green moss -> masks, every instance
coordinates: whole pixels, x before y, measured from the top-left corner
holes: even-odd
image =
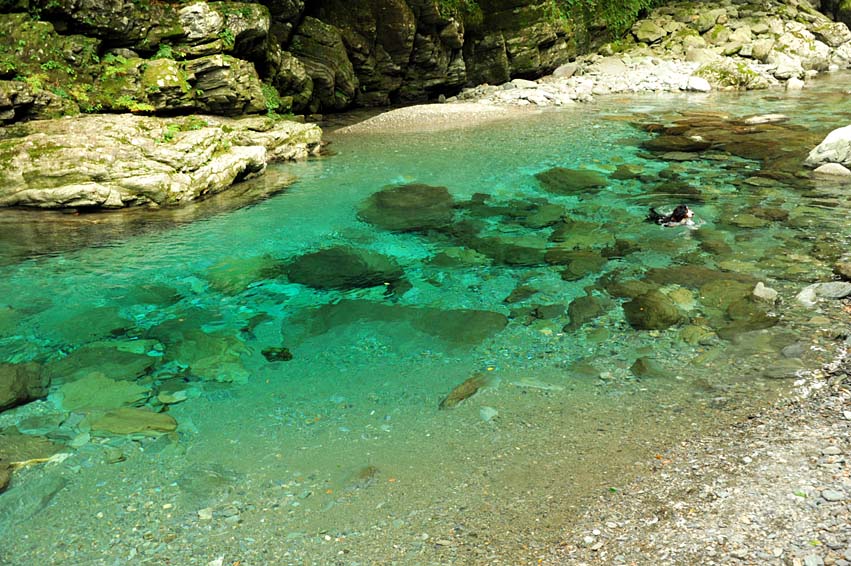
[[[468,26],[474,27],[481,24],[484,17],[484,13],[476,0],[437,0],[437,5],[439,13],[445,18],[454,18],[463,22]]]

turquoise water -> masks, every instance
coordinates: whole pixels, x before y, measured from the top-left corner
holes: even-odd
[[[848,245],[848,196],[840,187],[811,181],[772,161],[772,175],[760,175],[761,162],[717,148],[698,157],[652,154],[639,145],[654,136],[633,124],[668,123],[722,111],[735,117],[780,112],[792,118],[770,143],[797,157],[829,130],[846,124],[851,106],[838,78],[793,98],[769,93],[626,97],[560,110],[520,113],[507,121],[431,134],[328,134],[332,156],[277,167],[273,179],[298,178],[284,190],[240,208],[218,203],[184,215],[145,213],[143,224],[125,215],[52,216],[46,224],[29,213],[6,213],[0,273],[0,359],[10,363],[39,362],[53,378],[50,399],[2,415],[0,424],[48,435],[66,459],[17,471],[11,489],[0,497],[0,528],[13,543],[0,552],[0,562],[12,564],[207,564],[223,555],[225,564],[534,563],[587,501],[605,489],[616,489],[679,439],[731,423],[786,392],[795,377],[827,360],[842,316],[838,303],[807,311],[793,297],[810,282],[832,279],[831,267]],[[370,196],[384,188],[414,183],[447,188],[455,207],[448,227],[418,232],[387,231],[360,218]],[[382,255],[404,272],[369,285],[327,289],[295,282],[291,264],[307,253],[337,247]],[[669,329],[636,330],[625,318],[616,283],[647,280],[674,301],[683,318]],[[142,406],[174,417],[178,429],[168,434],[109,434],[95,425],[100,414],[124,405]],[[606,185],[569,195],[551,193],[534,175],[558,167],[595,171],[606,178]],[[683,201],[696,209],[697,227],[662,228],[642,221],[650,205],[668,210]],[[437,406],[454,388],[476,373],[483,376],[483,389],[447,411]],[[756,280],[778,291],[779,302],[765,305],[746,299]],[[570,241],[568,261],[546,261],[544,253]],[[561,210],[550,223],[528,220],[546,205]],[[593,311],[567,311],[569,303],[592,296]],[[20,506],[23,491],[45,494],[34,507]],[[561,240],[553,239],[561,217],[571,219]],[[72,401],[73,383],[82,383],[85,400]],[[612,176],[624,164],[635,167],[628,179]],[[632,367],[638,358],[649,359],[649,374]]]

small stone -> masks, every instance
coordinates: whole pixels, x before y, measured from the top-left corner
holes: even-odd
[[[822,449],[822,454],[825,455],[838,455],[842,454],[842,450],[837,446],[832,445]]]
[[[206,521],[212,520],[213,516],[213,509],[208,507],[208,508],[199,509],[197,513],[199,520]]]
[[[276,362],[291,361],[294,357],[287,347],[271,347],[263,350],[262,351],[263,356],[270,362]]]
[[[803,562],[804,566],[823,566],[824,562],[822,558],[817,555],[812,554],[805,557]]]
[[[821,497],[827,501],[834,502],[841,501],[845,499],[845,495],[841,492],[836,490],[830,489],[826,489],[821,492]]]

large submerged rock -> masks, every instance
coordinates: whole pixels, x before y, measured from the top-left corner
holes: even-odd
[[[302,158],[318,150],[322,131],[314,125],[260,117],[237,119],[203,116],[165,119],[124,114],[111,116],[84,116],[71,119],[36,121],[9,128],[0,139],[0,206],[25,206],[47,208],[115,208],[143,205],[163,206],[184,204],[225,190],[236,182],[263,173],[268,161],[284,158],[291,159]]]
[[[337,246],[323,249],[296,257],[285,266],[284,270],[291,281],[320,289],[352,289],[386,285],[391,288],[403,278],[404,272],[394,259],[372,251],[344,246]]]

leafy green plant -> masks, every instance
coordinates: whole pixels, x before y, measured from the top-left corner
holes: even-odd
[[[151,59],[175,59],[174,51],[171,45],[162,42],[159,46],[157,51]]]
[[[156,109],[153,105],[138,101],[132,97],[127,95],[124,95],[117,98],[114,102],[114,107],[118,109],[125,109],[131,112],[152,112]]]
[[[282,101],[279,93],[275,87],[264,82],[261,87],[264,97],[268,115],[272,117],[277,116],[277,112],[282,106]]]
[[[225,28],[218,34],[220,39],[222,40],[226,49],[231,49],[235,44],[235,37],[233,33],[230,29]]]
[[[179,124],[171,123],[172,124],[167,124],[163,131],[162,136],[156,142],[163,143],[167,143],[173,140],[176,134],[181,131],[181,127]]]

